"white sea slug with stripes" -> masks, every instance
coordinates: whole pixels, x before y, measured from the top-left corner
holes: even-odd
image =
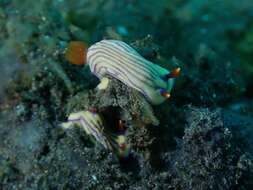
[[[137,90],[143,94],[149,101],[151,103],[155,105],[161,104],[164,101],[170,96],[170,92],[174,83],[175,72],[178,73],[179,71],[178,67],[173,73],[149,61],[144,58],[135,50],[127,44],[121,41],[113,40],[103,40],[96,43],[89,48],[87,54],[87,62],[90,68],[91,72],[101,79],[107,75],[109,75],[119,80],[128,86]]]
[[[126,142],[126,138],[124,134],[120,134],[109,132],[105,127],[105,125],[103,119],[101,115],[97,113],[89,111],[81,111],[79,112],[70,114],[68,118],[68,122],[62,123],[62,127],[65,129],[73,128],[71,127],[75,126],[80,127],[86,132],[86,134],[91,136],[105,148],[113,151],[120,157],[127,157],[129,153],[129,147],[127,143]]]
[[[89,135],[93,136],[95,140],[99,142],[106,148],[110,148],[110,146],[107,140],[103,134],[103,128],[104,128],[102,120],[98,114],[90,112],[91,111],[81,111],[79,112],[70,114],[68,118],[68,121],[62,124],[63,128],[67,129],[72,127],[74,125],[78,126],[83,128],[87,135]]]

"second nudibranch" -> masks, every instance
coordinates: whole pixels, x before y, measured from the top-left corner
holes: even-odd
[[[87,49],[86,50],[86,61],[84,60],[89,66],[92,73],[96,75],[101,80],[108,75],[119,80],[126,85],[130,87],[135,89],[144,95],[150,103],[156,105],[160,104],[170,97],[170,93],[174,83],[174,78],[178,76],[180,72],[180,68],[177,68],[172,71],[170,71],[155,64],[147,60],[143,57],[135,50],[127,44],[121,41],[115,40],[103,40],[96,43]]]

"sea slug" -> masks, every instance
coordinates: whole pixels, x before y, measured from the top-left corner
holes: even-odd
[[[161,104],[163,102],[170,96],[170,92],[173,86],[174,82],[174,78],[179,75],[180,69],[178,68],[171,72],[149,61],[144,58],[136,51],[131,47],[125,43],[121,41],[113,40],[102,40],[89,47],[87,53],[87,64],[89,65],[91,72],[101,79],[107,75],[109,75],[119,80],[128,86],[137,90],[143,94],[147,98],[149,102],[155,105]]]

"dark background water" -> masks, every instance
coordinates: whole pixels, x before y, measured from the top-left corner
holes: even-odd
[[[0,0],[0,138],[0,189],[252,189],[253,169],[252,157],[253,129],[253,79],[253,0],[161,0],[157,1],[149,0],[81,0],[77,1],[61,0]],[[69,42],[75,40],[82,41],[88,46],[103,39],[118,39],[130,44],[147,59],[167,69],[171,69],[180,66],[182,70],[181,76],[177,79],[169,100],[161,105],[151,107],[144,99],[138,97],[133,98],[132,91],[117,82],[103,95],[92,91],[100,81],[90,72],[88,67],[72,65],[66,61],[64,54]],[[138,116],[133,123],[129,120],[129,128],[128,140],[132,147],[132,157],[122,163],[114,154],[95,143],[81,130],[64,131],[60,126],[61,122],[65,121],[69,113],[85,109],[91,104],[98,108],[106,108],[115,105],[126,115],[134,113]],[[154,126],[156,119],[160,122],[159,126]]]

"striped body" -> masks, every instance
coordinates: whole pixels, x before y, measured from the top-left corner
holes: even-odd
[[[111,149],[111,146],[107,139],[103,133],[104,126],[103,125],[101,117],[98,114],[90,112],[91,111],[80,111],[82,112],[72,113],[68,118],[68,122],[64,123],[63,122],[63,127],[66,128],[71,128],[73,125],[74,124],[83,128],[87,135],[90,135],[94,137],[96,141],[100,142],[105,148],[107,148]]]
[[[106,129],[104,125],[102,117],[97,113],[94,113],[90,111],[80,111],[82,112],[73,113],[68,117],[68,121],[62,124],[62,127],[66,129],[71,128],[76,125],[77,126],[81,127],[86,133],[86,134],[91,136],[98,142],[104,146],[104,148],[109,149],[115,152],[116,152],[119,157],[127,157],[130,151],[129,145],[127,143],[124,134],[121,134],[113,133],[107,130]],[[124,145],[124,147],[121,146]]]
[[[149,102],[155,105],[162,103],[166,98],[160,94],[160,90],[162,89],[168,92],[170,92],[174,82],[174,79],[163,80],[162,77],[171,72],[149,61],[144,58],[131,47],[125,43],[121,41],[113,40],[103,40],[89,47],[87,54],[87,62],[89,65],[91,72],[101,79],[107,75],[109,75],[119,80],[128,86],[137,90],[143,94],[147,98]]]

